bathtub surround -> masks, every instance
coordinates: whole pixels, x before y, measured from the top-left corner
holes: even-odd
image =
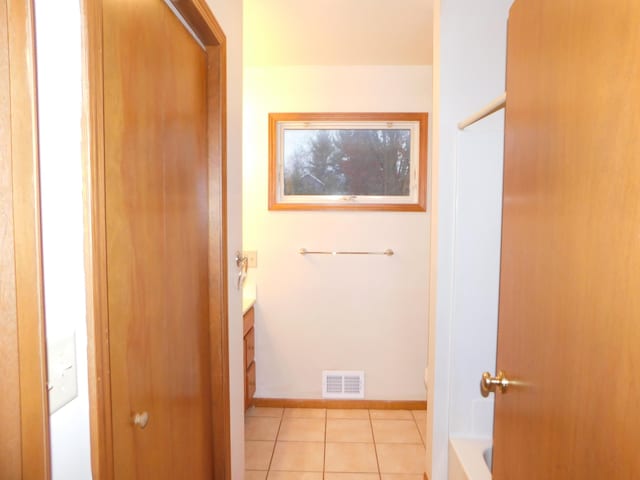
[[[491,480],[491,472],[487,460],[490,458],[492,441],[491,438],[466,438],[452,437],[449,443],[449,469],[448,480]]]
[[[449,442],[450,436],[491,436],[493,402],[481,398],[478,385],[483,369],[494,370],[495,360],[500,242],[500,224],[503,110],[461,132],[456,124],[505,91],[506,41],[507,16],[512,0],[481,2],[473,0],[435,0],[434,5],[434,139],[433,215],[437,228],[432,231],[433,256],[431,266],[431,294],[434,301],[430,306],[428,429],[433,434],[427,445],[427,471],[431,479],[447,479]]]
[[[306,66],[302,67],[254,67],[245,69],[244,178],[244,250],[258,251],[258,267],[250,270],[250,282],[255,282],[259,293],[255,308],[257,383],[256,398],[321,399],[322,370],[365,370],[365,400],[425,400],[423,375],[426,359],[426,321],[427,315],[429,212],[270,212],[267,208],[268,162],[268,112],[429,112],[431,108],[431,68],[427,66]],[[392,248],[395,256],[304,256],[297,254],[300,248],[319,250],[377,251]]]

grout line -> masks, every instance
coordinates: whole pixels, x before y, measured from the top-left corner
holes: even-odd
[[[420,428],[418,422],[418,420],[415,415],[413,411],[411,412],[414,420],[415,425],[418,430],[419,435],[422,441],[422,444],[425,448],[426,450],[426,443],[425,439],[424,439]]]
[[[280,417],[280,420],[276,434],[273,446],[273,448],[267,471],[267,474],[266,479],[268,479],[271,471],[271,466],[275,452],[275,448],[276,448],[281,427],[284,417],[284,408]]]
[[[323,466],[322,471],[323,469],[322,476],[323,480],[325,479],[326,469],[326,463],[327,441],[327,432],[328,414],[326,408],[325,410],[324,431],[324,435],[323,456]]]
[[[370,427],[373,440],[374,452],[375,452],[378,477],[380,480],[381,478],[380,463],[379,461],[377,448],[377,444],[373,427],[372,423],[371,410],[368,410]]]

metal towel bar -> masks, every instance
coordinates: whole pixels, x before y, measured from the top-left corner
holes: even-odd
[[[312,251],[302,248],[297,252],[302,255],[312,255],[316,254],[323,255],[378,255],[393,256],[395,252],[391,249],[387,249],[381,252],[354,251]]]

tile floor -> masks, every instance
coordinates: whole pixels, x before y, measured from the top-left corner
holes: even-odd
[[[245,480],[424,480],[426,411],[383,410],[291,409],[252,407],[245,413]]]

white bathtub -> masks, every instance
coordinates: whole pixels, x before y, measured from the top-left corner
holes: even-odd
[[[487,464],[486,458],[491,458],[490,452],[486,451],[492,447],[492,438],[470,438],[452,437],[449,442],[449,461],[448,480],[491,480],[492,477],[491,472]]]

